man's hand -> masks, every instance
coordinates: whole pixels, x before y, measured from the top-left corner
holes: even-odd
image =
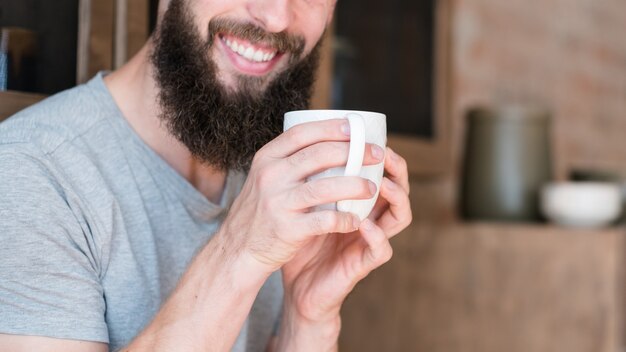
[[[336,119],[297,125],[263,147],[255,156],[246,182],[220,230],[241,240],[240,244],[259,263],[269,271],[274,271],[292,259],[298,251],[320,236],[330,233],[350,233],[358,228],[360,220],[352,214],[333,211],[323,211],[309,212],[312,207],[345,199],[369,199],[376,193],[376,184],[359,177],[340,177],[321,179],[307,182],[308,177],[329,168],[346,165],[349,147],[349,124],[347,120]],[[364,164],[371,165],[382,161],[383,152],[378,146],[368,145],[365,153]]]
[[[287,264],[283,268],[283,277],[286,293],[283,320],[276,350],[280,351],[313,349],[317,351],[334,349],[339,332],[340,322],[339,312],[344,299],[357,283],[373,270],[389,260],[393,252],[389,240],[410,224],[412,217],[408,196],[409,186],[406,162],[389,148],[385,164],[386,175],[381,186],[380,196],[374,209],[368,218],[362,222],[359,230],[346,234],[338,233],[317,237],[304,248]]]

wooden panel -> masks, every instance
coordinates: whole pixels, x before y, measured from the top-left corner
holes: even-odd
[[[0,92],[0,121],[1,121],[12,115],[17,112],[43,99],[46,96],[35,94],[6,91],[4,92]]]
[[[333,36],[333,27],[331,26],[325,34],[323,45],[320,54],[320,63],[310,105],[312,109],[327,109],[331,108],[332,81],[333,49],[332,51],[334,37]]]
[[[128,2],[128,23],[127,27],[128,29],[127,52],[127,60],[134,56],[144,45],[149,35],[149,0],[132,0]]]
[[[128,0],[115,0],[114,36],[113,57],[113,66],[115,70],[120,67],[127,61],[128,25]]]
[[[89,55],[88,72],[87,76],[91,78],[98,72],[102,70],[111,70],[113,67],[113,59],[114,7],[114,1],[108,0],[91,0],[91,23],[90,32]]]
[[[76,83],[79,84],[86,82],[89,78],[90,41],[91,27],[92,0],[79,0],[78,42],[77,49],[77,68]]]
[[[622,297],[623,282],[622,277],[625,230],[574,231],[544,226],[516,226],[481,224],[441,227],[421,223],[416,225],[394,240],[395,258],[359,285],[344,306],[341,348],[347,351],[404,351],[549,352],[555,351],[588,352],[617,351],[621,341],[620,331],[623,310]]]

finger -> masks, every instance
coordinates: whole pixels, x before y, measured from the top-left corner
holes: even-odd
[[[298,178],[303,179],[327,169],[335,167],[345,166],[348,160],[350,144],[347,142],[322,142],[309,146],[298,151],[284,160],[283,167],[285,171],[290,170],[295,173]],[[384,157],[384,150],[380,147],[374,144],[367,144],[365,149],[363,165],[373,165],[382,162]]]
[[[390,242],[382,228],[379,227],[371,221],[365,218],[362,222],[359,228],[361,234],[367,245],[362,254],[363,271],[362,272],[363,276],[368,274],[369,272],[385,263],[391,259],[393,252]]]
[[[312,180],[298,186],[291,191],[288,206],[292,209],[305,209],[325,204],[333,203],[342,200],[346,200],[367,199],[371,198],[376,194],[377,188],[375,184],[367,179],[359,177],[348,177],[341,176],[337,177],[331,177]]]
[[[360,224],[360,219],[355,215],[351,213],[328,210],[323,210],[321,211],[315,211],[301,215],[296,221],[295,228],[299,230],[302,235],[306,237],[323,235],[331,233],[349,233],[357,230]]]
[[[262,148],[262,153],[268,155],[269,157],[282,159],[304,148],[317,143],[325,141],[349,141],[349,120],[338,118],[329,120],[310,122],[297,125],[284,132]]]
[[[380,217],[376,223],[382,228],[389,239],[404,229],[412,222],[412,213],[408,196],[401,187],[386,177],[384,177],[380,190],[380,197],[384,198],[388,203],[388,209]]]
[[[389,206],[389,204],[386,199],[385,199],[381,196],[379,196],[372,210],[368,216],[367,216],[370,220],[375,221],[380,218],[381,215],[388,210]]]
[[[409,194],[410,190],[408,175],[408,170],[406,160],[392,150],[391,148],[387,147],[387,151],[385,161],[385,168],[386,176],[394,182],[399,185],[400,185],[407,195]]]

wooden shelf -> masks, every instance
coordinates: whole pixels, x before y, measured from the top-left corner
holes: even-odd
[[[343,324],[341,345],[351,350],[366,351],[392,350],[442,352],[446,351],[515,352],[540,351],[597,352],[615,352],[624,340],[624,268],[626,248],[626,229],[621,227],[587,230],[577,230],[545,224],[521,224],[476,222],[431,227],[417,223],[410,235],[401,235],[394,239],[394,258],[361,283],[346,302],[342,312]],[[376,331],[364,337],[363,331]]]
[[[17,112],[45,98],[45,95],[12,91],[4,91],[0,93],[0,122]]]
[[[450,225],[450,229],[454,229],[471,233],[490,233],[506,235],[511,235],[520,234],[534,236],[543,234],[559,236],[560,235],[574,235],[593,234],[597,235],[601,234],[618,233],[622,233],[626,234],[626,227],[617,225],[608,227],[591,229],[565,227],[549,223],[498,222],[484,221],[467,221]]]

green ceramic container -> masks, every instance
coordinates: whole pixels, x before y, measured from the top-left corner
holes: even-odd
[[[550,140],[550,116],[546,110],[515,106],[508,106],[494,109],[479,108],[469,111],[468,118],[466,144],[462,182],[462,191],[461,210],[466,219],[473,220],[517,221],[537,221],[541,219],[539,209],[539,191],[544,184],[552,180],[552,170]]]

